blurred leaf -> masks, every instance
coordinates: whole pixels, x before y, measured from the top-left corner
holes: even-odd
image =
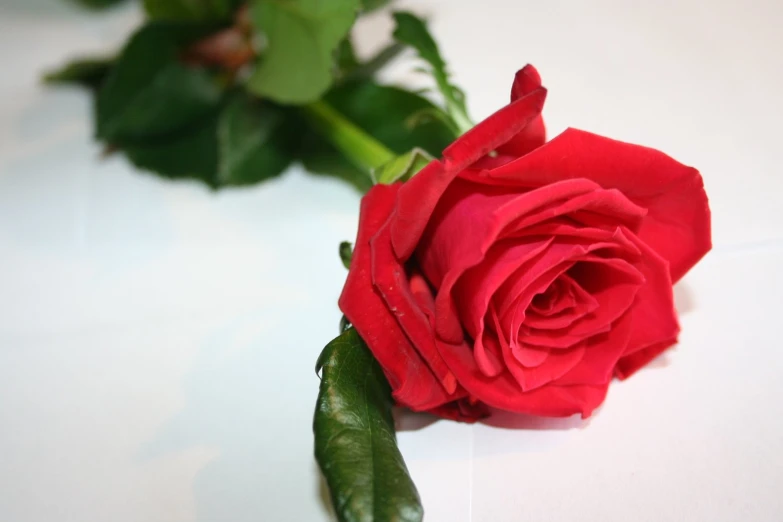
[[[346,269],[349,269],[353,253],[353,248],[351,242],[345,241],[340,243],[339,248],[339,254],[342,262]]]
[[[348,75],[350,79],[372,79],[376,74],[379,71],[400,54],[401,51],[405,49],[405,45],[398,42],[394,42],[380,51],[366,62],[360,64],[352,70],[350,74]]]
[[[344,77],[349,74],[360,65],[353,46],[350,35],[341,41],[335,54],[336,58],[337,76],[340,78]]]
[[[178,133],[158,138],[145,143],[138,143],[124,147],[124,151],[128,157],[137,167],[151,171],[161,176],[174,179],[191,178],[200,180],[215,189],[218,185],[216,175],[218,160],[217,128],[218,122],[217,114],[213,114],[191,125],[185,130]]]
[[[222,89],[210,73],[203,69],[188,67],[179,61],[180,48],[186,43],[204,34],[203,30],[165,22],[152,22],[135,33],[122,52],[98,93],[97,104],[97,137],[114,144],[118,144],[173,132],[201,119],[218,108],[222,95]]]
[[[73,60],[58,70],[51,71],[45,74],[43,79],[45,83],[54,85],[65,84],[79,85],[94,90],[98,88],[105,79],[114,63],[115,58],[81,58]]]
[[[365,12],[369,12],[382,7],[389,3],[392,0],[362,0],[362,7]]]
[[[392,403],[390,388],[380,367],[356,331],[351,327],[326,346],[318,360],[317,369],[322,369],[322,378],[314,418],[315,456],[329,487],[334,508],[340,522],[422,522],[423,511],[419,497],[397,445],[391,409]]]
[[[218,127],[219,158],[217,172],[217,180],[220,185],[244,185],[256,183],[278,175],[290,164],[299,138],[296,118],[287,111],[270,103],[250,98],[245,93],[236,95],[221,114]]]
[[[248,82],[248,89],[256,94],[284,104],[304,104],[318,99],[331,86],[335,51],[354,23],[359,6],[359,0],[256,0],[250,10],[256,28],[263,32],[267,44],[262,56]]]
[[[434,119],[417,126],[410,125],[409,117],[423,110],[438,110],[431,102],[415,94],[395,87],[380,86],[369,81],[349,83],[335,87],[324,97],[325,101],[351,121],[397,154],[404,154],[418,146],[434,157],[439,157],[443,149],[453,141],[455,134],[443,121]],[[300,155],[305,167],[311,172],[335,176],[351,183],[363,193],[373,185],[370,179],[361,171],[348,162],[338,151],[314,132],[310,132],[305,137]]]
[[[234,11],[241,4],[243,0],[143,0],[144,8],[149,18],[173,21],[225,21],[231,19]]]
[[[70,0],[74,3],[76,3],[88,8],[93,9],[102,9],[110,7],[126,1],[127,0]]]
[[[369,176],[352,164],[330,144],[314,132],[310,131],[304,135],[301,147],[300,158],[306,170],[312,174],[319,175],[326,175],[340,179],[355,187],[359,192],[364,193],[370,189],[373,184]]]
[[[435,121],[440,122],[450,128],[456,137],[460,134],[459,130],[449,116],[440,109],[429,107],[421,110],[410,115],[407,121],[407,125],[414,127]],[[416,94],[423,95],[427,93],[417,91]]]
[[[422,59],[429,63],[432,68],[431,72],[445,100],[447,111],[459,129],[464,132],[473,126],[466,109],[464,93],[458,88],[449,82],[449,76],[446,70],[446,65],[440,54],[436,43],[430,34],[424,21],[409,12],[395,12],[394,17],[397,25],[393,34],[397,40],[416,49]]]

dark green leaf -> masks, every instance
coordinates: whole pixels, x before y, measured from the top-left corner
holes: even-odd
[[[398,42],[394,42],[380,51],[373,57],[366,62],[360,64],[351,71],[348,77],[353,80],[368,79],[372,79],[378,71],[384,67],[395,58],[399,55],[401,51],[405,49],[405,45]]]
[[[352,26],[359,8],[359,0],[258,0],[251,6],[251,16],[256,27],[263,32],[267,46],[254,72],[248,81],[248,88],[256,94],[284,104],[302,104],[316,100],[328,89],[332,81],[335,50]]]
[[[46,73],[44,77],[44,82],[50,84],[73,84],[83,86],[93,90],[98,88],[102,83],[108,74],[114,62],[114,58],[85,58],[74,60],[57,70]]]
[[[154,22],[143,27],[133,35],[106,79],[98,94],[97,103],[97,134],[99,138],[114,144],[138,140],[146,140],[153,136],[171,133],[203,118],[218,108],[222,95],[222,88],[205,69],[187,67],[179,61],[180,47],[205,33],[201,30],[172,23]]]
[[[339,328],[340,333],[342,333],[352,327],[351,323],[350,323],[345,315],[342,315]]]
[[[352,185],[361,193],[367,192],[373,185],[369,176],[353,165],[330,144],[315,132],[307,132],[303,138],[300,156],[302,163],[309,172],[316,175],[326,175],[340,179]]]
[[[220,185],[243,185],[256,183],[280,174],[290,164],[298,139],[298,130],[295,117],[285,110],[268,102],[253,99],[242,93],[236,95],[222,113],[218,125],[219,158],[217,176]]]
[[[397,446],[391,409],[392,403],[389,386],[380,367],[355,330],[350,328],[329,344],[319,357],[317,368],[322,369],[322,379],[314,419],[315,455],[329,487],[335,511],[340,522],[421,522],[423,513],[419,497]]]
[[[243,0],[144,0],[144,8],[148,16],[153,19],[176,21],[224,21],[230,19],[235,9],[241,4]]]
[[[353,253],[352,243],[345,241],[340,243],[339,248],[339,254],[342,261],[346,269],[349,269]]]
[[[342,78],[349,74],[358,67],[360,64],[356,55],[350,36],[349,36],[342,40],[337,49],[336,56],[337,74],[338,78]]]
[[[429,63],[432,68],[431,72],[445,100],[447,111],[459,129],[463,132],[474,126],[468,116],[463,92],[458,88],[450,83],[445,63],[441,56],[436,43],[430,34],[424,21],[407,12],[394,12],[396,24],[394,36],[397,40],[416,49],[422,59]]]
[[[412,125],[409,117],[423,110],[438,110],[431,102],[413,93],[397,88],[379,85],[369,82],[353,82],[333,88],[325,97],[325,101],[361,128],[397,154],[403,154],[418,146],[434,157],[439,157],[443,149],[453,141],[455,134],[442,120],[432,119],[419,125]],[[351,183],[364,193],[373,184],[364,173],[352,165],[332,146],[314,132],[306,134],[301,153],[301,158],[306,168],[311,172],[336,176]]]
[[[382,7],[390,2],[392,0],[362,0],[362,7],[364,11],[368,12]]]
[[[110,7],[118,4],[126,0],[70,0],[73,2],[81,5],[88,8],[93,9],[101,9]]]
[[[218,158],[217,130],[218,122],[217,113],[189,126],[187,130],[174,134],[161,137],[146,143],[137,143],[124,148],[126,155],[137,167],[151,171],[161,176],[174,179],[191,178],[200,180],[214,188],[218,185],[215,174],[217,170]]]

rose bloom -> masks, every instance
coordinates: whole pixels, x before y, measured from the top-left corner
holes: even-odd
[[[658,151],[570,129],[546,143],[541,111],[546,94],[536,70],[529,65],[516,74],[510,103],[458,139],[437,159],[405,183],[374,186],[362,200],[359,230],[349,274],[339,305],[382,366],[398,405],[468,422],[487,414],[487,406],[531,415],[548,416],[590,415],[604,400],[612,377],[627,378],[676,342],[679,329],[671,288],[711,247],[709,206],[700,173]]]

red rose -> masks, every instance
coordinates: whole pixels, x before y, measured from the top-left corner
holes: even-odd
[[[534,68],[528,65],[517,74],[512,90],[512,102],[465,134],[407,183],[374,186],[362,200],[360,224],[349,275],[339,305],[379,361],[400,405],[463,420],[476,419],[487,405],[516,412],[546,416],[589,415],[603,400],[613,375],[626,378],[676,342],[679,328],[673,304],[672,287],[710,248],[710,213],[700,174],[660,152],[571,129],[545,144],[543,121],[540,115],[546,93]]]

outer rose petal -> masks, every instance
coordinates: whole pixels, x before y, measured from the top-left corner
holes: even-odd
[[[630,310],[634,323],[633,330],[628,349],[623,355],[629,355],[633,352],[668,339],[676,338],[680,329],[674,304],[673,290],[668,268],[665,260],[637,237],[632,234],[627,234],[641,250],[643,261],[637,265],[647,281],[640,289],[635,302]]]
[[[391,226],[392,244],[397,257],[406,261],[414,251],[441,196],[460,171],[499,146],[505,143],[522,130],[534,119],[539,116],[546,97],[546,90],[541,87],[498,111],[461,136],[443,152],[444,162],[434,161],[405,184],[400,191],[396,210]]]
[[[629,234],[639,247],[642,252],[644,263],[640,264],[640,269],[645,276],[646,282],[640,289],[635,302],[629,311],[633,321],[633,331],[627,348],[617,366],[616,373],[620,378],[626,378],[645,365],[666,349],[676,343],[679,331],[679,327],[673,297],[672,286],[666,261],[639,239]]]
[[[545,127],[543,119],[539,114],[521,131],[505,144],[498,147],[498,152],[502,155],[517,157],[524,155],[545,143]],[[511,103],[523,97],[541,87],[541,77],[533,66],[528,64],[516,74],[511,92]]]
[[[371,278],[376,290],[380,295],[419,354],[450,395],[458,389],[456,380],[435,348],[433,325],[419,304],[426,298],[423,294],[427,289],[424,281],[418,273],[411,281],[405,269],[395,257],[391,247],[389,232],[389,221],[387,220],[370,241],[371,257]],[[411,284],[415,283],[415,294]],[[432,310],[426,311],[432,316]]]
[[[414,410],[427,410],[464,396],[463,391],[453,395],[448,394],[406,336],[380,296],[374,291],[371,276],[371,262],[370,239],[388,218],[393,208],[399,185],[375,185],[362,200],[359,230],[348,278],[339,301],[340,308],[357,330],[380,364],[392,388],[394,397],[398,403]]]
[[[615,369],[615,374],[621,379],[625,379],[629,377],[637,371],[648,364],[660,354],[677,342],[677,338],[672,338],[633,353],[620,359]]]
[[[649,213],[637,235],[669,262],[672,280],[676,282],[711,248],[710,223],[710,211],[701,176],[697,170],[683,165],[657,150],[613,140],[575,129],[568,129],[545,145],[514,161],[492,170],[483,171],[486,182],[508,186],[542,186],[567,179],[587,177],[606,188],[616,188],[638,205],[648,209]]]

